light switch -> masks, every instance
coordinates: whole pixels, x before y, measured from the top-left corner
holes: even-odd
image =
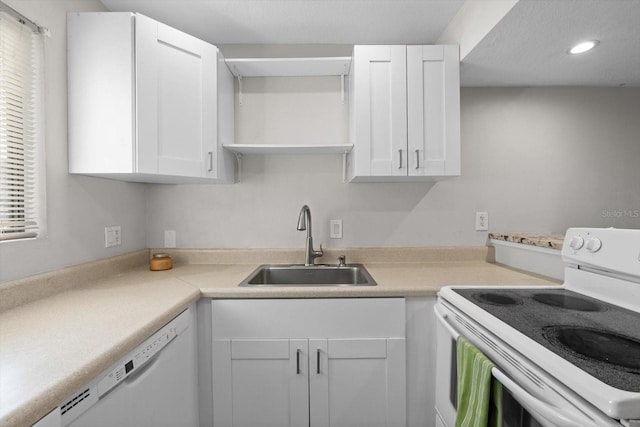
[[[342,220],[330,220],[330,238],[336,239],[340,239],[343,237],[342,228]]]
[[[111,226],[109,227],[105,227],[104,231],[105,233],[104,240],[105,238],[105,248],[121,245],[121,226]]]

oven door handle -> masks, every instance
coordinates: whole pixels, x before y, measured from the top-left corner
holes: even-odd
[[[497,368],[495,366],[492,370],[492,375],[522,404],[525,409],[534,411],[558,427],[571,427],[593,425],[593,420],[585,416],[583,420],[577,420],[575,415],[568,413],[561,408],[551,405],[535,397],[525,390]]]
[[[460,333],[455,330],[450,324],[447,320],[448,314],[444,314],[440,312],[438,305],[435,305],[434,310],[436,317],[447,330],[454,340],[458,341],[457,340],[460,335]]]

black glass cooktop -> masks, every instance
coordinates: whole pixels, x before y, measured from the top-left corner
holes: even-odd
[[[587,296],[564,289],[488,289],[468,288],[466,289],[453,289],[456,293],[473,302],[491,314],[540,344],[606,384],[622,390],[640,392],[640,314]]]

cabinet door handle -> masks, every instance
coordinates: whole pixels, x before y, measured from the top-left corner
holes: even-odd
[[[300,363],[300,359],[301,351],[299,348],[296,352],[296,374],[300,374],[301,372]]]
[[[317,367],[316,371],[318,375],[319,374],[321,373],[320,368],[320,356],[321,350],[319,349],[317,349]]]
[[[416,154],[416,169],[418,169],[420,168],[420,164],[419,149],[417,149],[415,150]]]
[[[402,169],[403,167],[403,162],[402,149],[400,149],[398,150],[399,154],[399,169]]]
[[[211,152],[208,152],[208,170],[209,172],[213,170],[213,152],[209,151]]]

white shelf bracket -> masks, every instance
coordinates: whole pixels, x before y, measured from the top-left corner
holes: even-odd
[[[235,152],[236,164],[237,164],[236,175],[236,182],[241,182],[242,176],[242,154],[240,153]]]
[[[345,75],[343,74],[341,74],[341,99],[343,106],[345,103]]]
[[[342,167],[343,171],[342,178],[343,183],[346,183],[347,181],[347,159],[348,151],[344,151],[343,153],[342,160]]]
[[[238,85],[239,89],[238,100],[240,106],[244,105],[243,104],[243,79],[241,75],[238,75]]]

